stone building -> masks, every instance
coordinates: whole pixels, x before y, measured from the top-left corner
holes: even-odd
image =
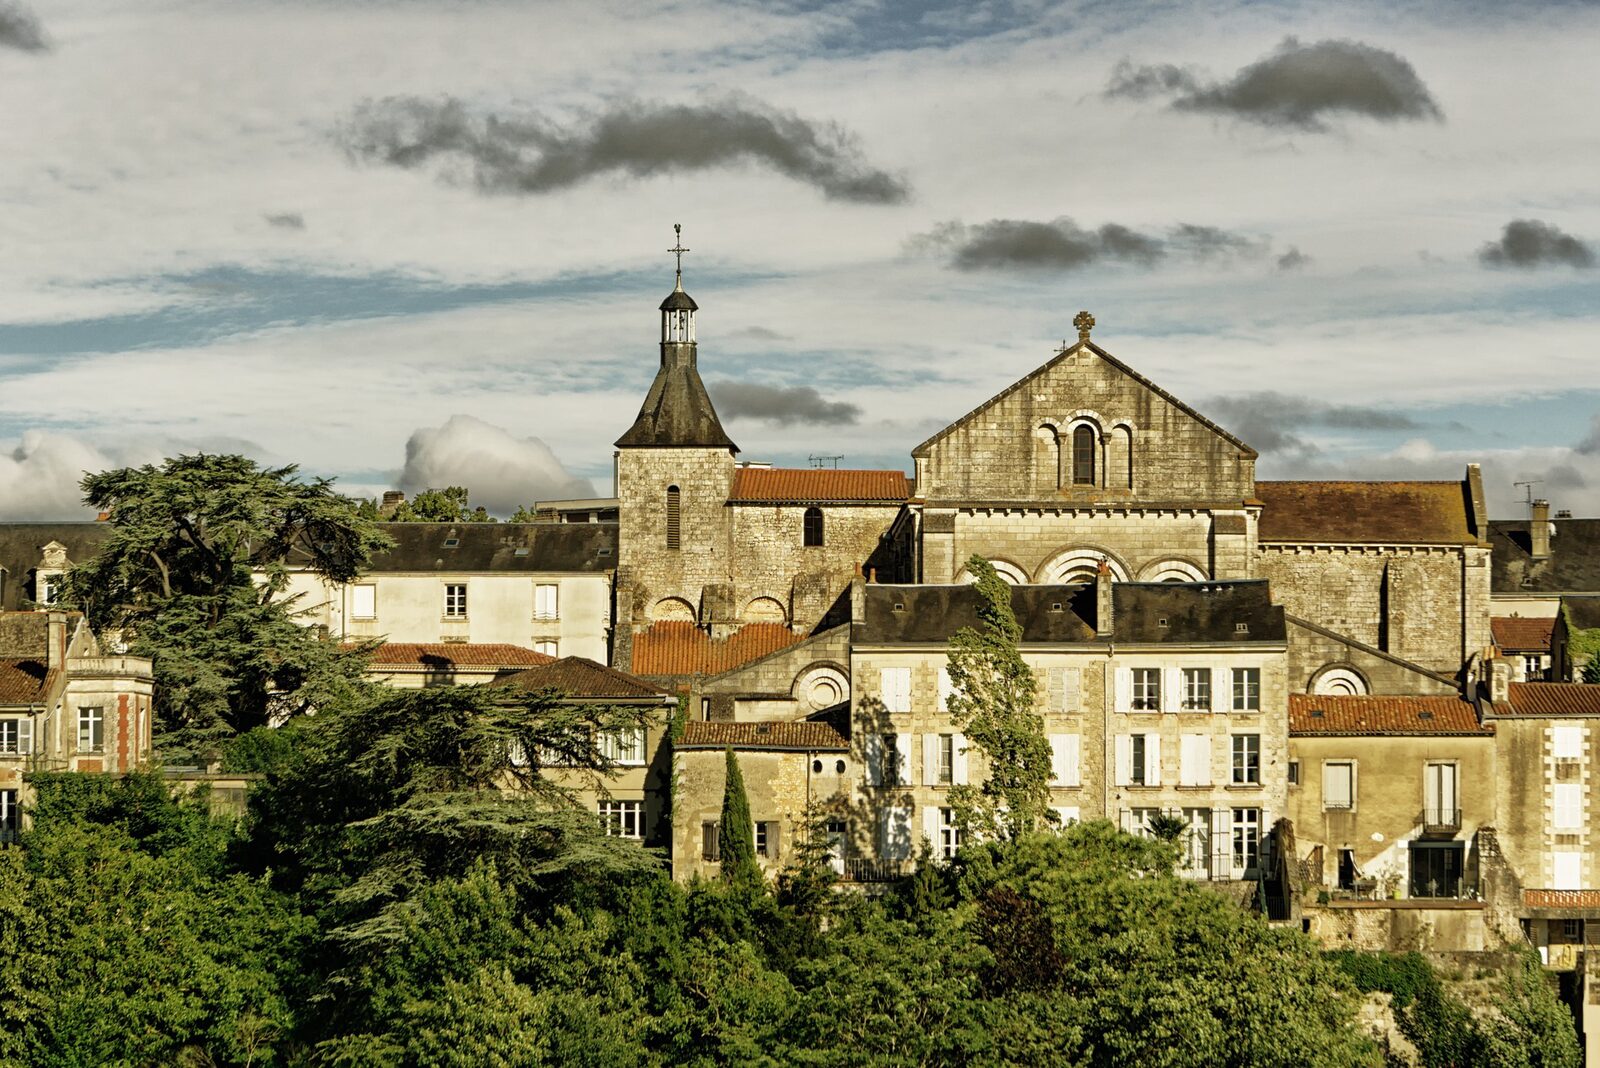
[[[79,614],[56,611],[0,612],[0,836],[10,836],[20,827],[20,805],[27,801],[26,773],[35,771],[125,772],[141,766],[151,757],[153,670],[149,659],[106,653]]]

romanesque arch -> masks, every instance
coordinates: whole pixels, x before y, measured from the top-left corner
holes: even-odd
[[[696,622],[697,614],[693,606],[685,599],[674,597],[667,597],[656,601],[649,609],[648,617],[651,622],[672,621],[681,621]]]
[[[848,673],[839,666],[831,663],[818,663],[805,668],[797,677],[791,693],[802,709],[817,712],[849,702],[850,692]]]
[[[1040,584],[1069,584],[1094,582],[1101,562],[1106,562],[1110,567],[1114,582],[1129,582],[1129,571],[1125,564],[1113,554],[1101,547],[1083,546],[1063,550],[1046,560],[1036,572],[1036,581]]]
[[[1358,696],[1370,693],[1370,687],[1366,677],[1350,665],[1332,664],[1319,669],[1311,678],[1310,693],[1321,695],[1343,695]]]
[[[1162,559],[1146,565],[1140,572],[1139,582],[1195,582],[1206,581],[1207,577],[1204,569],[1193,561],[1186,558],[1175,557]]]
[[[765,622],[788,623],[787,613],[782,603],[773,597],[762,596],[751,599],[745,606],[740,617],[744,623]]]
[[[1002,558],[990,558],[989,562],[1004,581],[1013,586],[1026,585],[1030,582],[1027,572],[1019,566]],[[970,584],[976,580],[964,567],[957,577],[959,583]]]

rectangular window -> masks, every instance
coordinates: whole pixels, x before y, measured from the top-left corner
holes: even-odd
[[[97,706],[79,708],[78,712],[77,733],[77,753],[100,753],[104,751],[104,723],[102,707]]]
[[[1138,807],[1126,810],[1126,832],[1144,837],[1150,837],[1150,823],[1160,812],[1160,808],[1150,807]]]
[[[602,826],[608,836],[638,839],[644,838],[644,813],[642,801],[615,800],[603,800],[598,803],[598,811]]]
[[[1459,796],[1457,766],[1449,762],[1432,762],[1425,765],[1425,805],[1424,822],[1426,827],[1435,828],[1460,827]]]
[[[887,734],[882,736],[883,742],[883,767],[882,780],[884,785],[904,785],[908,782],[905,776],[906,769],[902,753],[902,736],[897,734]]]
[[[1453,898],[1459,896],[1464,857],[1464,843],[1458,842],[1443,843],[1414,841],[1409,845],[1411,878],[1409,890],[1411,897],[1436,897]]]
[[[1583,786],[1579,783],[1558,783],[1554,785],[1553,806],[1553,829],[1560,831],[1575,831],[1582,830]]]
[[[1143,734],[1133,734],[1131,738],[1131,750],[1129,774],[1129,781],[1131,785],[1147,785],[1147,737]]]
[[[1052,752],[1052,786],[1075,787],[1081,785],[1081,739],[1079,734],[1050,734],[1049,739]]]
[[[1558,851],[1552,854],[1552,872],[1553,876],[1551,889],[1568,890],[1582,889],[1582,854],[1574,851]]]
[[[702,859],[708,861],[720,861],[719,832],[719,823],[715,821],[704,821],[702,825]]]
[[[1563,725],[1552,728],[1552,754],[1555,759],[1560,760],[1570,759],[1577,760],[1582,758],[1584,727],[1572,725]]]
[[[13,841],[21,828],[20,811],[18,804],[18,792],[14,790],[0,790],[0,841]]]
[[[880,677],[880,696],[886,711],[893,713],[907,713],[911,711],[911,671],[909,667],[881,668]]]
[[[602,756],[612,762],[627,766],[641,766],[645,763],[646,739],[645,727],[626,728],[616,731],[602,732],[598,738],[598,747]]]
[[[451,583],[444,586],[444,617],[449,618],[467,618],[467,588],[466,584]]]
[[[1081,669],[1074,667],[1050,668],[1048,675],[1048,711],[1070,713],[1079,711],[1081,703]]]
[[[33,722],[31,718],[0,719],[0,755],[27,755],[32,753]]]
[[[1323,806],[1325,810],[1345,810],[1353,808],[1354,794],[1354,763],[1347,761],[1326,762],[1323,766]]]
[[[1260,711],[1260,668],[1233,668],[1232,673],[1232,688],[1233,692],[1232,707],[1233,711]]]
[[[1183,689],[1181,707],[1183,711],[1209,711],[1211,707],[1211,668],[1185,668],[1182,673]]]
[[[1232,862],[1236,873],[1242,874],[1258,865],[1261,811],[1257,808],[1233,808],[1232,813]]]
[[[1569,943],[1582,943],[1583,937],[1583,920],[1576,918],[1563,918],[1562,923],[1562,938]]]
[[[555,657],[559,655],[559,641],[552,639],[541,639],[533,642],[534,651],[548,656]]]
[[[1204,786],[1211,784],[1211,759],[1212,749],[1211,736],[1204,734],[1182,734],[1180,738],[1180,767],[1179,786]]]
[[[1182,863],[1184,870],[1193,875],[1209,875],[1211,856],[1211,811],[1206,808],[1184,808],[1183,817],[1187,825],[1183,838],[1183,851]]]
[[[937,785],[948,785],[953,782],[954,768],[954,736],[950,734],[939,734],[937,738]]]
[[[59,573],[44,574],[36,574],[36,595],[35,602],[40,605],[52,605],[56,603],[59,595]]]
[[[350,614],[352,619],[363,620],[376,619],[376,586],[372,584],[359,584],[350,587]]]
[[[778,824],[774,821],[759,821],[754,824],[755,842],[755,851],[758,856],[769,858],[774,858],[778,855],[777,851],[778,841]]]
[[[535,584],[534,618],[544,620],[553,620],[558,618],[558,586],[554,584]]]
[[[938,671],[938,711],[951,712],[950,699],[954,691],[948,667],[940,667]]]
[[[1232,735],[1232,771],[1231,782],[1236,785],[1260,785],[1260,736],[1256,734]]]
[[[964,840],[961,828],[957,825],[952,808],[945,807],[939,809],[939,838],[937,845],[939,856],[949,859],[955,856]]]
[[[1287,783],[1290,785],[1300,785],[1300,761],[1296,760],[1290,760],[1287,764]]]
[[[1161,708],[1161,670],[1157,668],[1134,668],[1132,672],[1132,681],[1133,693],[1131,706],[1134,711],[1150,711],[1159,712]]]

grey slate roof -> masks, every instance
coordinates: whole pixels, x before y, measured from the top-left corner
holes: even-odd
[[[1560,603],[1571,627],[1580,630],[1588,630],[1600,628],[1600,597],[1564,597]]]
[[[617,523],[562,524],[550,523],[386,523],[379,526],[395,543],[394,548],[373,558],[371,572],[427,572],[431,571],[502,572],[603,572],[616,567]],[[452,538],[458,543],[453,546],[447,544]]]
[[[1246,580],[1185,583],[1121,583],[1113,586],[1114,641],[1146,644],[1217,643],[1287,641],[1283,607],[1272,605],[1267,580]]]
[[[618,447],[707,447],[726,448],[735,453],[739,450],[724,431],[695,365],[694,343],[664,343],[661,365],[634,423],[614,444]]]
[[[1012,608],[1023,628],[1023,643],[1082,643],[1107,642],[1149,644],[1284,642],[1287,631],[1282,607],[1272,605],[1266,580],[1178,583],[1118,583],[1113,586],[1113,633],[1108,637],[1095,636],[1096,596],[1094,585],[1033,585],[1012,587]],[[865,586],[865,618],[857,624],[853,639],[859,644],[941,644],[962,627],[978,625],[976,589],[969,585],[872,585]]]
[[[1600,518],[1552,519],[1555,534],[1550,539],[1551,556],[1542,561],[1532,561],[1529,550],[1529,520],[1494,520],[1490,522],[1490,539],[1492,550],[1492,592],[1506,594],[1579,592],[1600,593]]]
[[[5,569],[4,589],[0,593],[0,609],[15,610],[21,607],[28,577],[41,561],[43,546],[55,540],[65,546],[68,560],[76,564],[93,557],[111,533],[110,523],[89,522],[29,523],[0,523],[0,567]]]
[[[865,587],[864,619],[857,622],[853,640],[860,644],[945,643],[959,628],[979,625],[976,588],[970,585],[892,585],[870,584]],[[1012,606],[1027,642],[1052,643],[1074,643],[1094,641],[1094,590],[1092,586],[1029,586],[1012,588]]]

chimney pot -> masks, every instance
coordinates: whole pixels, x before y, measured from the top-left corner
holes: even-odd
[[[1104,559],[1099,564],[1095,581],[1096,603],[1096,635],[1102,637],[1110,637],[1114,631],[1113,608],[1113,576],[1108,563]]]

